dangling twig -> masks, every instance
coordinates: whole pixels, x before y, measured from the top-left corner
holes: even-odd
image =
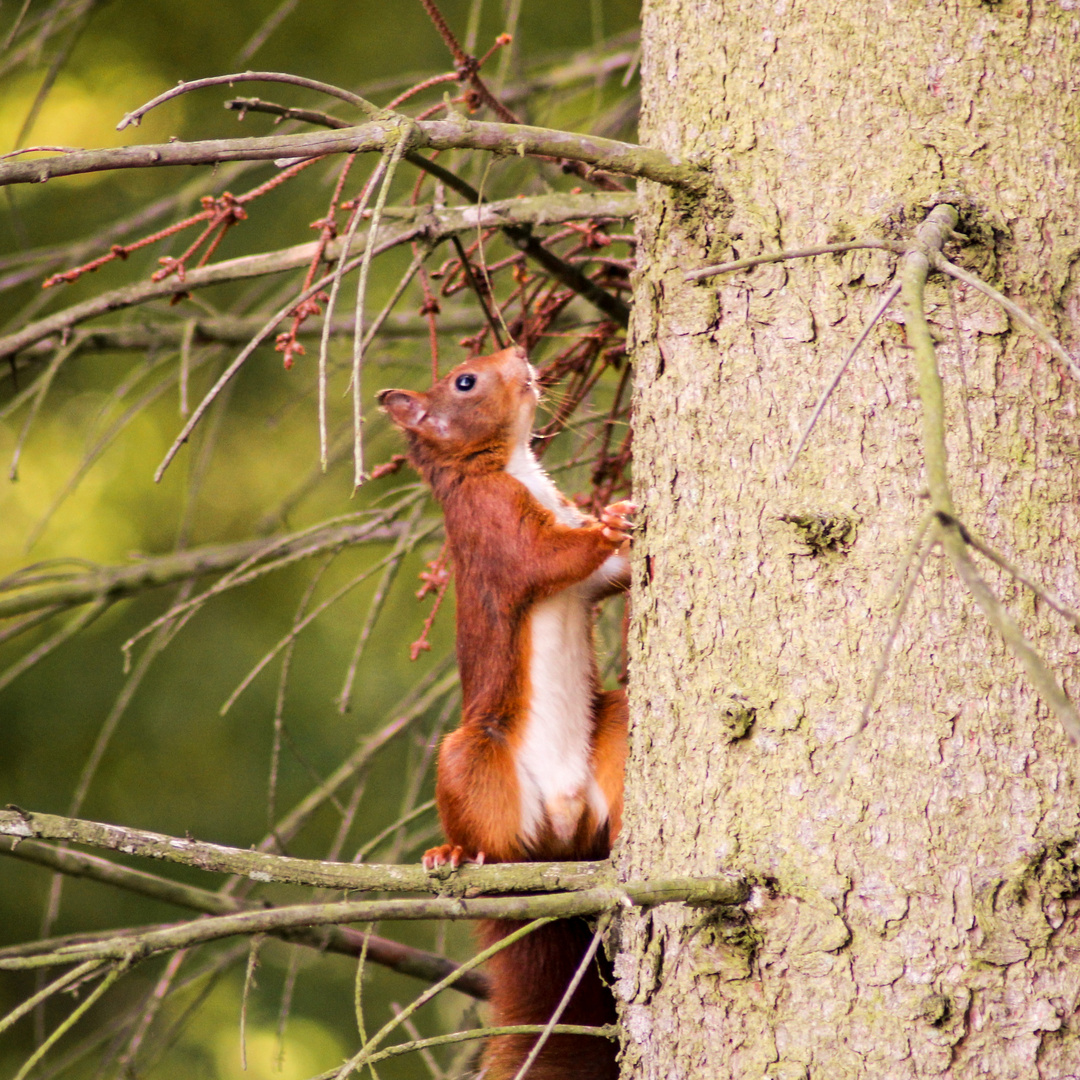
[[[523,1080],[545,1044],[595,956],[604,934],[611,921],[611,913],[605,913],[599,920],[592,940],[548,1023],[515,1076],[513,1080]]]
[[[364,467],[362,438],[363,424],[362,365],[365,348],[363,313],[366,296],[368,276],[381,216],[399,163],[409,147],[412,136],[412,121],[400,116],[398,120],[397,139],[389,158],[376,202],[372,212],[369,230],[369,241],[366,245],[360,267],[356,301],[351,383],[353,407],[354,443],[354,491],[362,485],[367,478]]]
[[[320,343],[318,366],[318,420],[320,444],[320,460],[324,473],[328,467],[327,397],[329,341],[332,319],[354,237],[373,190],[385,174],[386,159],[382,157],[364,186],[353,207],[340,248],[340,255],[334,270],[330,289],[326,304],[326,313]],[[374,233],[369,230],[365,253],[374,243]]]
[[[833,377],[823,392],[792,456],[785,470],[784,474],[785,478],[794,466],[829,398],[839,383],[851,361],[874,327],[901,290],[901,286],[898,281],[888,292],[877,309],[867,322]]]

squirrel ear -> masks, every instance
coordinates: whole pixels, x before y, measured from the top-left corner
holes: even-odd
[[[427,411],[422,395],[409,390],[387,389],[378,393],[377,399],[381,407],[386,411],[397,426],[409,430],[415,429],[423,419]]]

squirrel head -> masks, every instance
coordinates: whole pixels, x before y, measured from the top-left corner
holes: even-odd
[[[535,373],[522,347],[514,345],[495,353],[469,360],[457,366],[425,392],[396,389],[382,390],[377,396],[380,405],[408,438],[412,463],[430,480],[434,473],[448,468],[461,474],[494,471],[505,467],[515,446],[528,441],[539,393]]]

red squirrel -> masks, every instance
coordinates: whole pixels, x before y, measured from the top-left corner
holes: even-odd
[[[438,760],[436,800],[447,842],[423,855],[426,868],[463,862],[577,860],[606,858],[620,827],[626,739],[625,692],[601,690],[592,638],[594,602],[627,587],[630,502],[612,504],[595,521],[563,497],[530,450],[531,427],[539,395],[535,372],[521,347],[514,346],[458,365],[426,393],[393,389],[380,392],[379,402],[408,439],[410,459],[442,505],[449,548],[456,575],[456,640],[463,699],[461,726],[443,741]],[[491,963],[493,1025],[547,1024],[592,938],[583,920],[563,920],[544,927],[497,954]],[[529,1071],[530,1080],[617,1077],[614,1044],[598,1036],[551,1036]],[[614,1002],[594,963],[559,1020],[573,1025],[614,1023]],[[537,1036],[502,1036],[489,1039],[483,1057],[483,1080],[510,1080],[519,1069]],[[490,945],[521,924],[491,921],[480,926],[481,940]]]

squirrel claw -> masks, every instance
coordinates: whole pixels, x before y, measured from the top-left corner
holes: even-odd
[[[463,863],[473,863],[480,866],[484,863],[485,854],[482,850],[473,855],[468,855],[464,847],[447,843],[427,850],[422,857],[422,864],[425,870],[432,871],[446,865],[455,870]]]
[[[637,505],[629,500],[623,500],[606,506],[600,513],[600,521],[604,537],[615,544],[628,540],[632,527],[630,519],[637,509]]]

